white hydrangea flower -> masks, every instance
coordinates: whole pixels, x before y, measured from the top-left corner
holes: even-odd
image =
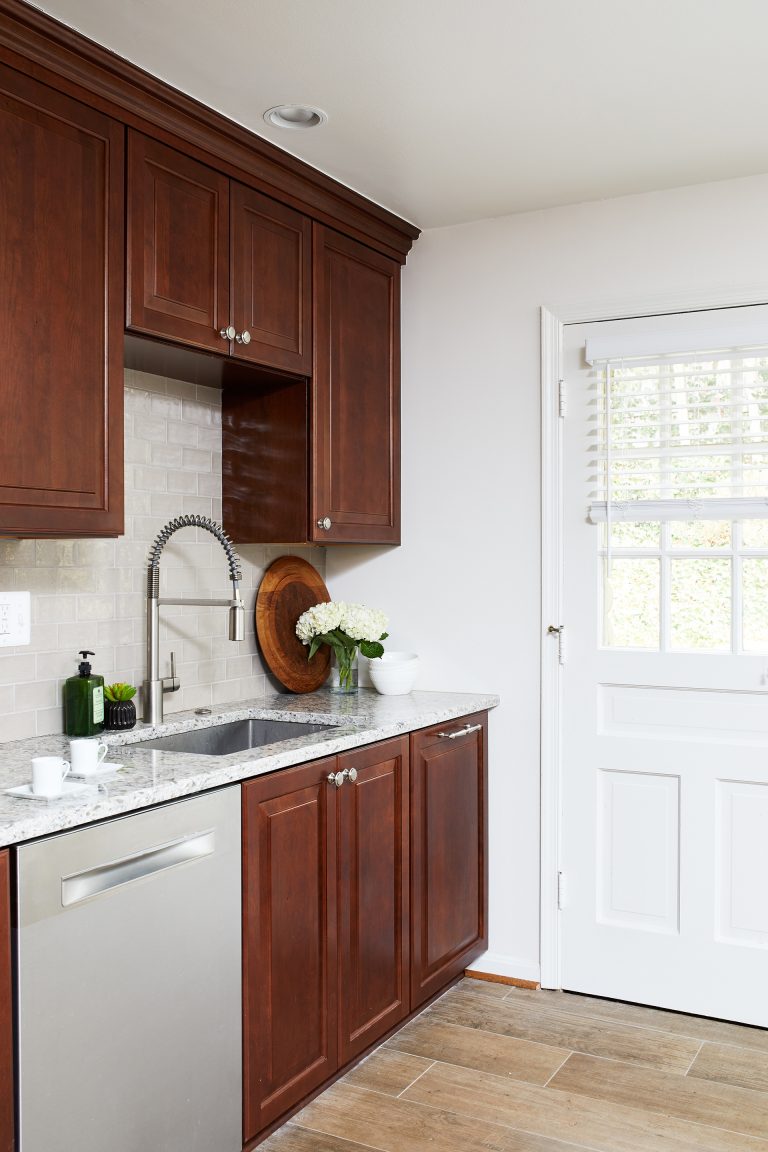
[[[308,645],[315,636],[327,633],[339,627],[341,618],[341,605],[333,602],[324,602],[311,607],[301,615],[296,625],[296,633],[303,644]]]
[[[351,604],[340,602],[341,618],[339,626],[351,639],[356,640],[378,641],[386,629],[388,618],[383,612],[358,604]]]
[[[339,630],[355,641],[378,641],[386,629],[388,618],[383,612],[358,604],[350,604],[343,602],[324,602],[311,607],[302,614],[296,624],[296,633],[303,644],[309,645],[314,637]]]

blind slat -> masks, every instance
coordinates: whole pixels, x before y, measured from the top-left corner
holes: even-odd
[[[678,358],[664,354],[633,361],[608,359],[597,373],[597,419],[590,435],[592,464],[596,481],[595,501],[590,505],[589,518],[594,522],[617,520],[768,518],[768,346],[759,349],[699,350]]]

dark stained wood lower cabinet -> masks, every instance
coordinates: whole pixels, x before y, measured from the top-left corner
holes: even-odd
[[[243,787],[244,855],[244,1141],[249,1142],[408,1014],[408,738],[398,738],[249,781]],[[327,777],[354,769],[358,776],[337,787]]]
[[[485,950],[486,934],[487,713],[480,713],[406,736],[398,737],[250,780],[243,785],[244,1106],[244,1144],[254,1146],[283,1117],[408,1017],[417,1007],[460,975],[465,965]]]
[[[14,1087],[13,1064],[13,1022],[11,968],[11,930],[10,907],[9,852],[5,850],[0,853],[0,1152],[14,1152]]]
[[[402,1020],[409,1012],[409,921],[408,863],[409,841],[408,754],[407,737],[357,749],[338,757],[338,771],[355,770],[358,776],[351,782],[348,778],[338,791],[339,959],[339,1063],[342,1067]]]
[[[246,1142],[333,1074],[337,1066],[336,1010],[336,789],[326,780],[337,764],[334,757],[252,780],[243,786],[244,1012],[244,1137]]]
[[[462,972],[465,967],[487,948],[487,865],[485,848],[487,817],[487,713],[479,713],[412,734],[411,745],[411,1009],[416,1008]]]

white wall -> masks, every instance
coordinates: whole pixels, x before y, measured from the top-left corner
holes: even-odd
[[[768,301],[768,176],[520,215],[427,232],[418,240],[404,273],[403,332],[403,545],[398,549],[327,549],[326,581],[334,598],[366,601],[390,614],[391,647],[417,649],[422,657],[421,688],[496,691],[503,703],[491,716],[490,773],[491,953],[483,967],[526,979],[538,976],[540,549],[540,441],[539,306],[598,302],[711,295],[735,286],[758,285],[757,294]]]

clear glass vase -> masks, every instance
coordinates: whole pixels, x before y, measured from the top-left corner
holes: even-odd
[[[331,671],[329,686],[332,692],[343,694],[355,693],[358,689],[358,660],[356,651],[349,662],[339,663],[335,649],[332,654]]]

